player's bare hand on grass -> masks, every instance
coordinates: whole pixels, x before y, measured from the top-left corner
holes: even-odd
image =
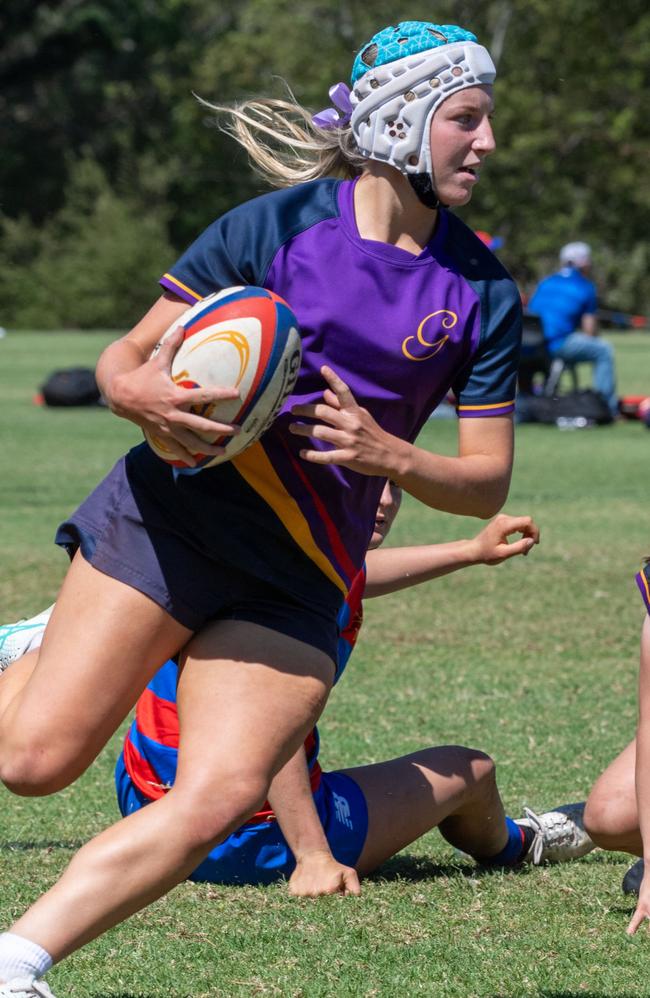
[[[645,920],[650,919],[650,874],[644,874],[640,889],[636,908],[626,930],[627,934],[631,936],[635,934],[637,930]],[[646,860],[646,869],[648,864]]]
[[[289,881],[289,892],[294,896],[315,898],[321,896],[338,894],[343,896],[360,894],[360,886],[357,872],[352,868],[337,862],[329,851],[313,851],[302,856],[298,861],[295,869]]]
[[[384,477],[390,474],[391,456],[394,450],[396,438],[382,429],[366,409],[358,405],[349,387],[330,367],[323,366],[320,371],[329,387],[324,391],[322,403],[293,406],[292,414],[300,418],[314,420],[314,424],[292,423],[289,428],[292,433],[331,445],[331,450],[303,449],[300,453],[302,458],[313,463],[342,465],[363,474]]]
[[[534,546],[540,542],[540,530],[530,516],[521,516],[517,517],[504,514],[499,514],[485,526],[473,540],[476,552],[475,557],[476,562],[491,565],[495,565],[515,556],[520,555],[527,555]],[[515,534],[522,534],[520,539],[509,542],[509,537]]]
[[[176,385],[170,375],[172,360],[183,338],[183,327],[179,326],[147,361],[137,368],[114,379],[111,403],[114,411],[119,415],[130,420],[164,443],[165,447],[177,458],[192,466],[196,463],[193,455],[197,453],[214,456],[224,453],[224,447],[213,444],[222,434],[232,435],[241,431],[239,427],[227,422],[217,422],[189,410],[196,408],[207,410],[216,403],[239,398],[239,393],[235,387],[218,387],[189,389]]]

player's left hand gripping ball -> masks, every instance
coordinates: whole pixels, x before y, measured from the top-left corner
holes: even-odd
[[[172,362],[171,377],[178,386],[190,389],[205,387],[236,387],[239,393],[239,398],[193,407],[190,411],[217,422],[236,424],[242,429],[237,435],[225,436],[212,441],[225,449],[219,456],[196,454],[196,468],[205,468],[231,459],[259,438],[275,419],[296,381],[301,361],[301,341],[296,317],[286,302],[273,292],[259,287],[249,286],[229,288],[206,297],[183,314],[163,336],[161,343],[181,324],[185,334]],[[156,455],[180,469],[189,466],[172,454],[163,440],[146,431],[145,436]]]

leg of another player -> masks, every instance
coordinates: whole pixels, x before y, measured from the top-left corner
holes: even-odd
[[[593,786],[586,804],[584,818],[585,828],[595,843],[604,849],[627,852],[640,856],[644,854],[639,824],[635,786],[636,738],[616,758],[601,775]]]
[[[238,621],[222,621],[193,638],[179,679],[178,704],[181,733],[177,778],[168,795],[115,824],[81,849],[56,885],[17,922],[10,932],[38,944],[57,961],[158,897],[183,880],[220,840],[246,820],[264,801],[272,777],[296,751],[325,704],[333,676],[333,663],[323,652],[294,639],[256,625]]]
[[[192,633],[169,616],[160,606],[138,591],[94,569],[78,553],[70,567],[39,651],[12,665],[3,675],[0,685],[0,779],[12,790],[26,795],[52,793],[73,781],[86,769],[127,714],[158,666],[187,642]]]
[[[365,795],[368,807],[368,834],[356,868],[363,874],[370,873],[390,857],[435,827],[439,827],[442,834],[453,845],[474,856],[488,857],[498,855],[507,844],[509,836],[503,807],[496,784],[494,762],[480,751],[458,746],[444,746],[424,750],[386,762],[342,771],[355,781]]]
[[[8,669],[0,674],[0,719],[11,701],[22,691],[35,669],[38,661],[38,650],[27,653],[11,663],[11,669]]]

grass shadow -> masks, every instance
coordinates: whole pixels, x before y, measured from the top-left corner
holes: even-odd
[[[636,906],[636,898],[631,898],[628,904],[624,902],[612,905],[607,905],[607,914],[618,917],[621,916],[630,918],[635,910]]]
[[[21,852],[45,850],[57,849],[71,851],[77,851],[85,844],[85,840],[17,840],[15,841],[0,842],[0,851],[17,852]]]
[[[538,992],[539,998],[640,998],[640,992],[589,992],[581,990],[572,990],[552,991],[545,990]]]
[[[470,865],[461,862],[455,863],[436,863],[425,857],[420,857],[416,855],[400,855],[384,863],[378,870],[369,875],[366,879],[386,882],[407,881],[414,883],[441,878],[455,878],[474,879],[503,874],[504,870],[522,875],[530,874],[531,866],[522,866],[513,868]]]
[[[436,863],[423,856],[407,854],[400,854],[385,863],[366,879],[387,881],[404,880],[416,882],[443,877],[462,877],[466,879],[482,878],[495,875],[501,875],[506,871],[522,876],[526,876],[536,869],[532,864],[522,864],[514,867],[481,865],[459,860],[446,863]],[[585,858],[588,865],[612,865],[612,854],[604,851],[597,851]],[[628,909],[620,908],[611,910],[625,911]]]
[[[475,868],[458,864],[444,864],[436,863],[424,857],[405,855],[390,859],[367,877],[368,880],[389,882],[402,881],[418,882],[446,877],[471,877],[475,872]]]

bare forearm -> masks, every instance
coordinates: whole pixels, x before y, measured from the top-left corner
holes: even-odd
[[[199,415],[192,407],[203,406],[238,397],[238,390],[234,387],[222,388],[218,386],[192,389],[177,385],[171,375],[173,359],[183,338],[183,327],[177,323],[188,307],[185,302],[170,295],[163,295],[136,326],[124,337],[109,346],[100,359],[97,369],[97,378],[103,394],[114,413],[133,422],[164,445],[167,452],[191,467],[196,464],[195,454],[218,455],[223,453],[223,447],[215,442],[221,435],[239,432],[238,427]]]
[[[100,357],[96,372],[99,387],[110,407],[119,415],[130,418],[129,413],[133,408],[137,408],[132,397],[134,391],[129,378],[121,377],[135,371],[149,359],[152,349],[166,331],[187,309],[187,303],[165,292],[153,305],[143,317],[127,335],[109,345]]]
[[[499,460],[493,455],[474,454],[456,457],[448,457],[429,452],[400,440],[395,448],[395,457],[388,477],[420,501],[433,508],[457,514],[488,518],[498,512],[507,498],[511,472],[509,459]]]
[[[469,540],[460,540],[443,544],[376,550],[368,552],[366,559],[367,574],[364,596],[379,596],[422,583],[468,566],[478,564],[497,565],[511,558],[528,554],[540,538],[539,528],[530,516],[515,516],[500,513]]]
[[[321,403],[294,405],[291,413],[299,420],[288,425],[291,433],[331,445],[328,449],[308,447],[300,450],[301,459],[318,464],[338,464],[363,474],[392,480],[428,506],[444,511],[487,518],[499,511],[506,498],[511,474],[513,451],[512,421],[509,416],[460,419],[458,457],[447,457],[426,451],[388,432],[379,425],[368,410],[358,405],[349,388],[335,372],[325,365],[320,370],[327,385]]]
[[[122,405],[120,399],[120,376],[132,372],[142,365],[147,359],[139,345],[134,341],[123,338],[109,345],[101,355],[96,368],[96,375],[98,386],[109,407],[118,415],[122,415]]]
[[[275,777],[269,791],[269,802],[275,813],[288,844],[297,861],[308,853],[325,851],[329,852],[329,846],[314,803],[304,748],[301,748]]]
[[[403,548],[389,548],[369,551],[366,557],[367,578],[363,598],[380,596],[408,588],[445,575],[457,570],[477,563],[476,546],[474,541],[460,540],[442,544],[426,545]]]

